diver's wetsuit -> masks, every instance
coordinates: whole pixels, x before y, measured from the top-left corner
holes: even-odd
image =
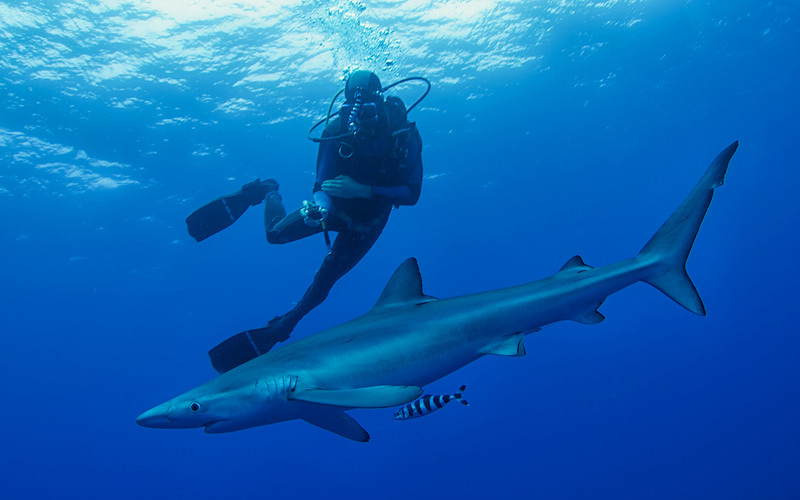
[[[329,253],[325,257],[312,283],[296,306],[284,315],[274,319],[270,324],[288,336],[299,320],[325,299],[335,282],[356,265],[373,245],[383,230],[393,206],[414,205],[419,198],[422,178],[421,140],[415,126],[410,123],[407,131],[392,136],[391,129],[386,122],[371,140],[331,140],[320,143],[317,161],[317,176],[314,189],[316,199],[324,181],[343,175],[351,177],[358,183],[371,186],[373,194],[371,198],[342,198],[330,197],[332,204],[326,223],[327,228],[338,233]],[[265,205],[265,223],[267,240],[271,243],[286,243],[321,232],[322,227],[309,227],[304,221],[299,209],[286,216],[279,196],[272,195],[267,198]],[[323,138],[338,135],[342,126],[336,117],[323,132]]]
[[[415,125],[405,121],[404,117],[400,125],[390,126],[387,118],[379,125],[373,138],[369,140],[356,140],[351,135],[345,139],[322,141],[319,148],[317,163],[317,176],[314,188],[315,200],[326,200],[330,203],[328,216],[325,222],[327,230],[337,232],[336,238],[311,284],[295,307],[283,315],[273,318],[266,327],[243,332],[225,341],[210,352],[212,362],[217,370],[224,371],[266,352],[276,343],[288,339],[293,329],[302,318],[325,299],[336,281],[356,265],[374,244],[386,224],[393,206],[416,204],[420,194],[422,177],[421,140]],[[265,225],[267,241],[274,244],[286,243],[319,233],[323,228],[306,225],[300,209],[287,214],[277,193],[270,193],[265,200]],[[371,198],[340,198],[329,196],[320,190],[322,183],[341,175],[348,176],[360,184],[372,186]],[[343,127],[339,118],[334,118],[326,128],[321,137],[341,136]]]

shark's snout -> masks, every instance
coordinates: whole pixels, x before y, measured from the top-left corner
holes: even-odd
[[[136,421],[138,425],[145,427],[152,428],[186,429],[202,427],[211,424],[215,423],[220,419],[213,419],[207,414],[198,412],[196,413],[191,410],[194,407],[200,408],[199,404],[195,402],[189,402],[185,404],[177,404],[173,401],[168,401],[145,412],[138,416]],[[188,412],[183,410],[184,405],[189,408]]]
[[[138,416],[136,421],[138,425],[145,427],[156,428],[170,428],[174,427],[173,421],[168,417],[162,413],[153,411],[156,409],[151,409]]]

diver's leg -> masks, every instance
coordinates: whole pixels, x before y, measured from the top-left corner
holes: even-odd
[[[284,315],[273,318],[265,327],[242,332],[227,339],[209,351],[212,364],[217,371],[224,372],[269,351],[277,343],[287,340],[297,323],[309,312],[324,300],[337,280],[356,265],[374,244],[384,227],[389,214],[369,231],[364,233],[348,230],[335,220],[329,220],[331,229],[339,231],[330,252],[325,258],[312,283],[296,306]],[[302,224],[302,216],[294,212],[281,219],[277,219],[276,227],[286,221],[286,227],[293,227],[296,223],[289,219],[296,215]]]
[[[299,321],[313,309],[323,302],[338,279],[351,270],[366,254],[373,245],[381,233],[387,221],[388,215],[367,232],[358,232],[350,230],[343,230],[338,233],[331,249],[324,259],[311,284],[295,307],[285,314],[270,321],[270,326],[276,331],[284,331],[287,337]]]
[[[292,329],[278,328],[273,328],[276,317],[266,327],[247,330],[232,336],[222,342],[210,350],[209,354],[213,367],[221,373],[240,365],[269,351],[276,343],[284,341],[289,337]],[[321,228],[308,227],[297,209],[287,215],[281,201],[280,197],[277,193],[267,196],[265,210],[265,225],[267,240],[274,244],[286,243],[320,232]]]
[[[280,196],[276,191],[267,196],[265,201],[264,220],[267,241],[272,244],[281,244],[295,241],[320,232],[322,228],[308,226],[304,221],[299,209],[292,212],[287,215]]]

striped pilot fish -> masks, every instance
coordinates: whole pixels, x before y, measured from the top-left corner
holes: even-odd
[[[441,408],[449,402],[453,400],[457,400],[468,407],[469,403],[462,397],[462,393],[466,390],[466,386],[462,385],[457,393],[450,395],[425,395],[419,399],[406,405],[397,411],[394,415],[394,419],[399,420],[405,420],[425,416]]]

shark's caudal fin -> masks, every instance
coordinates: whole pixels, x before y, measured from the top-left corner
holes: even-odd
[[[738,146],[738,140],[726,148],[716,157],[698,183],[686,198],[637,255],[636,260],[644,264],[653,264],[653,272],[645,281],[664,293],[686,309],[699,315],[705,315],[705,309],[701,299],[685,268],[685,264],[697,234],[711,201],[714,189],[722,185],[731,158]]]

